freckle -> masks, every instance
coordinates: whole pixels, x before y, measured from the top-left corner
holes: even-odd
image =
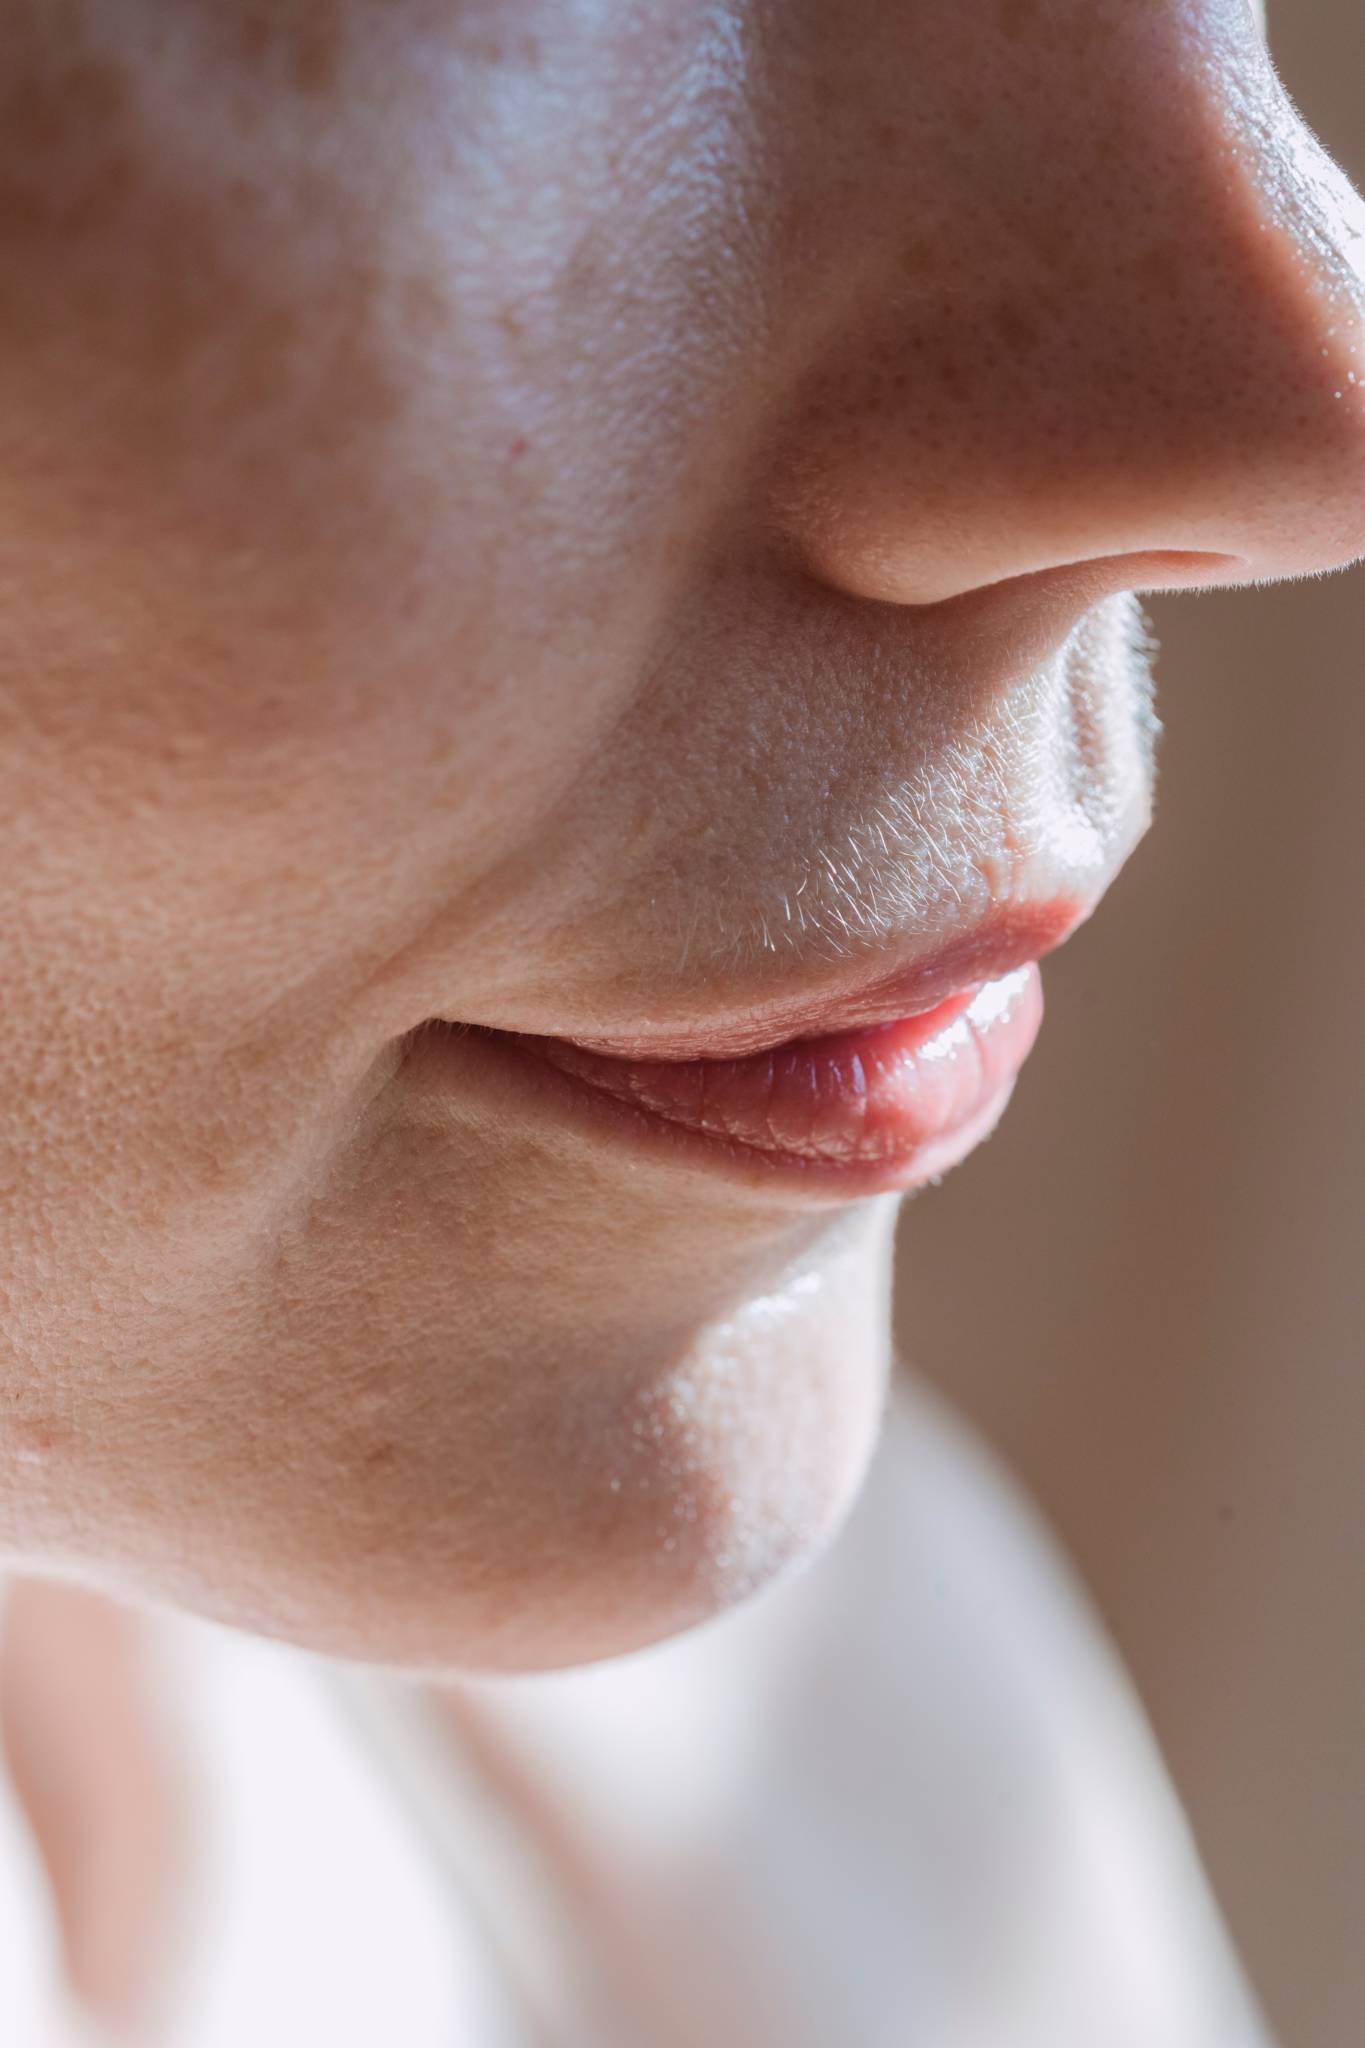
[[[603,253],[595,244],[595,238],[586,234],[571,251],[562,273],[563,286],[566,293],[590,297],[600,289],[604,265]]]
[[[112,61],[84,60],[71,65],[60,81],[61,92],[78,110],[81,120],[107,120],[127,106],[130,99],[129,81],[124,70]]]
[[[23,240],[50,232],[53,224],[54,209],[50,200],[41,190],[10,180],[0,180],[0,240]]]
[[[272,25],[265,9],[251,8],[240,18],[237,28],[237,46],[240,59],[249,67],[258,68],[266,58],[273,41]]]
[[[1158,241],[1147,246],[1132,262],[1132,272],[1144,294],[1154,296],[1177,295],[1183,287],[1183,265],[1179,248],[1174,242]]]
[[[17,1463],[32,1466],[44,1466],[51,1463],[60,1450],[62,1433],[49,1422],[21,1422],[11,1425],[11,1454]]]
[[[113,62],[76,61],[47,81],[33,82],[8,95],[2,116],[6,142],[14,156],[37,156],[64,148],[75,134],[86,140],[91,125],[107,125],[129,104],[130,90],[126,74]]]
[[[413,272],[404,281],[402,288],[402,305],[404,315],[409,325],[420,335],[430,336],[439,331],[446,323],[449,309],[446,297],[425,273]]]
[[[340,70],[348,33],[344,0],[311,0],[305,18],[292,22],[282,19],[267,6],[253,6],[237,23],[236,48],[240,62],[250,70],[261,71],[275,62],[281,64],[290,85],[302,97],[318,97],[333,85]]]
[[[1075,239],[1073,231],[1062,221],[1041,222],[1030,237],[1036,253],[1043,265],[1055,274],[1069,272],[1074,263]]]
[[[524,323],[520,316],[510,309],[504,308],[498,314],[497,323],[501,331],[510,338],[515,339],[520,338],[524,332]]]
[[[993,323],[998,334],[1008,348],[1019,354],[1030,354],[1038,347],[1041,337],[1037,324],[1016,304],[1010,301],[1002,301],[994,310]]]
[[[334,82],[340,68],[344,31],[344,20],[339,9],[329,6],[319,18],[306,24],[298,33],[292,55],[291,80],[296,90],[303,96],[317,96],[326,92]]]
[[[263,188],[251,179],[244,176],[237,176],[228,181],[224,189],[225,197],[231,206],[243,212],[258,213],[264,203],[265,195]]]
[[[1007,37],[1017,40],[1026,34],[1034,23],[1037,14],[1038,0],[1000,0],[999,15],[1000,26]]]
[[[956,267],[952,253],[941,238],[928,231],[914,231],[902,243],[901,259],[904,270],[919,282],[926,285],[936,285],[944,283]]]
[[[1086,0],[1086,4],[1080,5],[1072,19],[1064,39],[1076,54],[1087,55],[1098,43],[1110,39],[1117,31],[1118,21],[1091,0]]]
[[[248,415],[262,409],[279,396],[289,383],[301,330],[298,316],[286,306],[266,306],[245,324],[231,396],[232,410]]]
[[[137,180],[131,158],[114,157],[101,167],[85,188],[62,212],[61,225],[64,232],[73,238],[93,235],[113,221],[124,209]]]

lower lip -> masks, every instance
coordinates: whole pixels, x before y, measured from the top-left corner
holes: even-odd
[[[750,1177],[799,1179],[809,1191],[841,1197],[912,1188],[956,1165],[995,1126],[1042,1021],[1042,988],[1037,966],[1031,964],[911,1018],[803,1041],[736,1060],[645,1061],[615,1058],[554,1039],[513,1038],[506,1042],[569,1079],[576,1094],[595,1097],[599,1105],[625,1114],[627,1130],[653,1126],[699,1162]]]

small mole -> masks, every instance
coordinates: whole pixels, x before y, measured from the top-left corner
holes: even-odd
[[[325,93],[333,83],[339,70],[344,33],[344,22],[340,8],[327,8],[319,18],[309,22],[298,31],[291,53],[290,72],[292,85],[301,96],[314,97]]]

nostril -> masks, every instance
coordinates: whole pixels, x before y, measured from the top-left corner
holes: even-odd
[[[1082,608],[1118,592],[1154,593],[1244,585],[1256,581],[1260,572],[1247,557],[1222,551],[1158,549],[1100,554],[1040,563],[992,577],[923,579],[884,572],[858,577],[843,564],[832,574],[818,562],[800,558],[783,539],[780,546],[787,568],[821,589],[862,604],[883,604],[902,611],[945,617],[981,598],[1008,591],[1023,594],[1030,584],[1046,584],[1049,594],[1066,591]]]
[[[1120,588],[1143,593],[1222,587],[1254,581],[1256,572],[1247,557],[1230,553],[1187,550],[1155,550],[1137,554],[1106,557],[1081,566],[1089,573],[1105,578],[1108,589]],[[1122,573],[1123,581],[1117,584],[1108,581],[1115,570]]]
[[[1071,583],[1078,601],[1089,604],[1122,591],[1148,593],[1233,586],[1254,581],[1257,572],[1247,557],[1226,552],[1172,549],[1153,549],[1105,554],[1048,564],[1043,567],[975,586],[958,594],[963,598],[1009,586],[1021,589],[1031,582],[1046,582],[1050,590],[1059,590]],[[939,602],[953,603],[953,597]]]

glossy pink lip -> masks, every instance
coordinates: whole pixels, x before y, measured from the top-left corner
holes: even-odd
[[[846,969],[841,988],[811,988],[730,1014],[710,1015],[704,1024],[654,1024],[638,1030],[541,1040],[537,1043],[566,1045],[623,1062],[737,1061],[807,1040],[920,1017],[961,994],[1037,960],[1060,945],[1088,915],[1091,906],[1073,898],[1059,897],[1005,908],[926,957],[898,964],[849,987]]]
[[[595,1095],[702,1142],[731,1163],[802,1176],[819,1187],[837,1184],[845,1195],[903,1190],[948,1169],[988,1133],[1003,1110],[1042,1020],[1041,980],[1031,963],[955,995],[916,1015],[790,1043],[735,1059],[652,1060],[616,1057],[561,1040],[512,1039]]]

